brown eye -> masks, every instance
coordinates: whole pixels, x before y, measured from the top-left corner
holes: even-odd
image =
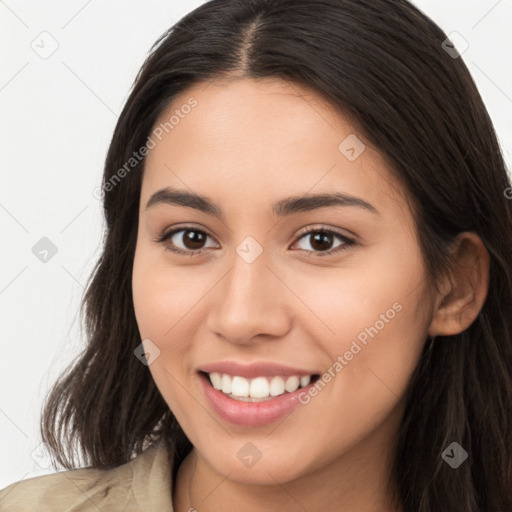
[[[206,238],[202,232],[189,230],[183,230],[184,233],[181,238],[182,243],[186,246],[187,249],[196,250],[201,248],[204,243],[205,239]]]
[[[302,250],[313,253],[316,256],[322,256],[331,255],[348,249],[348,247],[355,244],[355,241],[339,233],[332,230],[322,229],[314,229],[303,233],[299,238],[299,242],[309,239],[309,246],[312,248],[298,247]],[[333,247],[336,239],[340,240],[341,242]]]
[[[314,250],[323,251],[329,250],[331,245],[333,244],[334,237],[332,234],[328,234],[324,232],[318,232],[314,234],[310,234],[311,245]]]
[[[186,228],[182,228],[173,230],[160,236],[156,241],[164,244],[168,250],[180,254],[192,256],[199,254],[205,251],[205,243],[210,236],[203,231],[190,227]]]

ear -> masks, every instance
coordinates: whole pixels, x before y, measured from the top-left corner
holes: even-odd
[[[450,275],[445,278],[440,288],[441,292],[437,294],[433,312],[433,317],[428,332],[431,337],[442,335],[454,335],[462,332],[470,326],[477,317],[487,297],[489,278],[489,255],[483,243],[478,235],[472,232],[465,232],[458,235],[452,250],[453,265],[450,270]]]

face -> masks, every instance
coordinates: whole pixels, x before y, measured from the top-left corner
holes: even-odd
[[[198,84],[177,97],[154,126],[167,121],[178,110],[172,129],[160,130],[147,157],[141,190],[138,235],[133,272],[133,297],[137,322],[150,362],[149,369],[160,392],[205,464],[239,482],[275,483],[292,480],[349,459],[374,463],[388,450],[403,411],[403,395],[427,337],[433,300],[406,193],[391,173],[384,160],[345,117],[310,90],[281,81],[242,79]],[[311,200],[315,195],[331,195],[329,200]],[[159,192],[164,190],[183,193],[179,197]]]

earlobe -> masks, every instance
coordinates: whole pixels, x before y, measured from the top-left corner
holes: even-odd
[[[490,257],[483,243],[478,235],[472,232],[465,232],[458,235],[453,251],[453,264],[450,271],[450,275],[446,277],[442,287],[442,291],[437,295],[433,313],[433,317],[428,331],[430,336],[446,335],[445,336],[458,334],[466,329],[474,322],[481,310],[486,299],[488,290]]]

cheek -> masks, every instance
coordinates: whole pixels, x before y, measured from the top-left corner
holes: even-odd
[[[367,258],[338,269],[329,268],[323,276],[318,272],[314,275],[296,280],[295,292],[302,297],[312,311],[318,314],[319,322],[310,315],[311,320],[305,324],[309,329],[309,337],[322,345],[324,353],[328,354],[330,375],[335,374],[328,385],[338,396],[339,402],[356,411],[366,410],[368,418],[382,406],[386,408],[394,404],[405,390],[419,359],[426,337],[431,314],[431,307],[423,264],[417,246],[409,239],[395,237],[392,242]]]
[[[295,276],[291,275],[287,276],[288,282],[293,282],[293,291],[301,300],[304,305],[297,303],[297,312],[302,308],[305,313],[301,322],[312,329],[312,339],[320,339],[333,356],[350,349],[351,340],[357,339],[363,344],[377,338],[386,339],[389,345],[407,345],[407,339],[422,339],[425,326],[428,320],[428,299],[426,295],[426,279],[420,257],[415,248],[404,243],[398,250],[395,241],[378,250],[358,253],[356,258],[347,258],[346,262],[341,262],[339,268],[331,267],[322,269],[316,268]],[[309,312],[304,308],[308,306]]]
[[[136,249],[132,280],[133,298],[135,313],[141,336],[150,338],[154,337],[158,344],[165,340],[172,341],[172,332],[175,326],[193,307],[199,298],[201,293],[196,284],[191,282],[189,273],[185,270],[166,264],[165,259],[158,251],[148,249],[143,244]]]
[[[177,382],[183,381],[189,344],[184,342],[188,339],[180,330],[184,319],[193,305],[193,299],[187,291],[186,282],[181,272],[176,271],[156,260],[150,251],[145,251],[143,247],[137,249],[135,256],[132,280],[133,298],[135,314],[141,338],[150,340],[153,348],[159,355],[150,365],[149,369],[157,386],[165,399],[179,394],[179,386]]]
[[[190,396],[186,390],[187,374],[190,358],[190,345],[187,341],[191,335],[183,330],[187,316],[197,299],[187,284],[187,280],[183,272],[162,263],[162,258],[154,258],[154,251],[146,250],[143,246],[137,248],[134,261],[132,285],[135,314],[140,333],[141,339],[149,339],[160,353],[149,366],[149,370],[156,385],[169,407],[180,421],[187,424],[187,418],[190,414]]]

